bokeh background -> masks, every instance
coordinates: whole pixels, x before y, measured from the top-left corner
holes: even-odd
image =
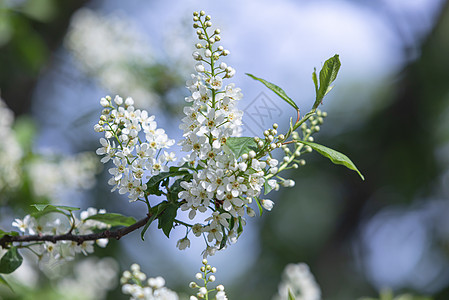
[[[177,127],[188,91],[184,86],[185,80],[193,70],[195,34],[191,24],[192,11],[202,9],[212,16],[212,22],[222,30],[222,44],[232,52],[226,62],[238,71],[232,82],[243,89],[244,135],[260,134],[275,121],[285,130],[295,112],[262,86],[244,75],[248,72],[280,85],[299,105],[304,113],[311,107],[315,95],[310,73],[337,52],[343,64],[336,85],[321,108],[330,114],[315,141],[348,154],[365,176],[365,182],[350,170],[332,165],[318,154],[308,154],[306,165],[286,175],[296,181],[296,186],[270,196],[276,203],[274,209],[260,218],[251,219],[239,243],[209,259],[219,269],[218,280],[225,285],[230,299],[270,299],[276,292],[283,268],[289,263],[307,262],[322,289],[323,299],[344,300],[376,295],[383,288],[432,296],[436,299],[449,299],[449,43],[449,4],[443,0],[255,1],[156,1],[2,0],[0,4],[0,94],[16,118],[14,129],[27,153],[28,165],[38,160],[48,164],[37,168],[27,167],[27,173],[14,188],[3,185],[0,197],[0,226],[9,231],[11,221],[30,212],[29,203],[48,201],[85,208],[92,206],[141,218],[141,206],[109,192],[107,168],[100,169],[82,153],[96,151],[99,137],[92,129],[100,112],[99,99],[106,94],[132,96],[138,106],[157,116],[158,125],[166,129],[170,137],[179,138],[182,132]],[[114,265],[108,272],[122,272],[135,260],[149,276],[163,275],[170,288],[189,292],[187,286],[200,266],[202,243],[193,243],[191,249],[181,252],[174,245],[184,232],[174,231],[172,240],[151,227],[143,243],[138,231],[119,241],[111,241],[108,248],[95,250],[96,260],[87,261],[85,269],[68,266],[41,271],[30,262],[19,275],[5,277],[18,287],[16,295],[0,288],[1,299],[127,299],[113,283],[91,298],[79,294],[88,283],[89,266]],[[90,161],[86,177],[74,185],[70,178],[80,161]],[[68,177],[65,184],[49,182],[52,177]],[[116,263],[99,259],[112,256]],[[10,160],[4,152],[1,162]],[[96,173],[95,183],[88,175]]]

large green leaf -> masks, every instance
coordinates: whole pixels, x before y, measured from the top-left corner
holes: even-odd
[[[190,173],[189,171],[185,169],[187,164],[182,165],[184,166],[176,167],[170,167],[168,172],[162,172],[150,178],[147,183],[147,191],[151,194],[160,196],[162,193],[160,190],[160,184],[164,181],[168,181],[170,177],[189,175]]]
[[[95,220],[113,226],[129,226],[135,223],[136,223],[136,221],[133,217],[129,217],[116,213],[105,213],[103,214],[96,214],[85,219],[88,220]]]
[[[323,99],[326,94],[333,88],[332,83],[336,78],[341,65],[339,58],[339,55],[335,55],[330,58],[325,62],[323,67],[320,72],[319,77],[319,88],[318,85],[316,71],[316,69],[313,73],[312,77],[315,85],[316,93],[316,99],[312,109],[316,109]]]
[[[167,237],[169,237],[170,231],[172,230],[174,221],[176,217],[179,206],[177,203],[169,202],[166,206],[165,210],[162,212],[158,218],[159,222],[158,224],[158,228],[161,228]]]
[[[248,75],[248,76],[264,84],[264,85],[275,93],[293,107],[297,110],[299,110],[299,109],[295,102],[289,97],[287,95],[283,89],[278,86],[263,79],[255,76],[251,74],[247,73],[245,74]]]
[[[23,260],[22,256],[18,253],[16,246],[12,246],[3,256],[0,260],[0,273],[5,274],[9,274],[16,270],[21,265]]]
[[[311,148],[319,153],[324,156],[328,158],[335,164],[337,164],[345,166],[350,169],[356,171],[362,179],[364,181],[364,177],[351,160],[345,155],[337,151],[319,144],[299,140],[298,142],[302,143],[311,147]]]
[[[236,159],[238,159],[242,154],[247,153],[251,150],[257,151],[257,144],[252,137],[230,137],[226,140],[226,144],[230,149],[233,153]]]

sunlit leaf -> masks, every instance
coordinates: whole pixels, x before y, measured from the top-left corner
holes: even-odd
[[[295,102],[289,97],[287,95],[283,89],[276,85],[261,78],[260,78],[248,73],[245,74],[252,78],[259,81],[264,84],[264,85],[275,93],[285,101],[293,107],[298,110],[299,109]]]
[[[312,77],[315,85],[316,93],[316,99],[312,109],[316,109],[323,99],[326,94],[333,88],[331,85],[336,78],[341,65],[339,58],[339,55],[335,55],[328,59],[324,64],[320,72],[319,77],[319,87],[317,90],[317,80],[316,69],[313,73]]]
[[[311,147],[311,148],[319,153],[324,156],[328,158],[335,164],[337,164],[345,166],[350,169],[356,171],[362,179],[364,181],[364,177],[351,160],[345,155],[337,151],[319,144],[299,140],[298,142],[302,143]]]

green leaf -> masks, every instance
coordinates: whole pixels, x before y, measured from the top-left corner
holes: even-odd
[[[42,211],[48,207],[54,207],[54,206],[47,204],[32,204],[31,206],[36,208],[38,211]]]
[[[226,139],[226,144],[230,149],[233,153],[236,159],[238,159],[243,154],[247,153],[251,150],[257,151],[257,144],[252,137],[230,137]]]
[[[288,293],[288,300],[295,300],[296,299],[294,295],[293,294],[289,288]]]
[[[314,111],[322,101],[325,95],[330,92],[332,88],[331,84],[336,78],[341,65],[339,58],[339,55],[335,55],[330,58],[325,62],[323,67],[320,72],[319,77],[319,89],[318,86],[317,79],[316,70],[312,73],[312,78],[314,82],[316,91],[316,98],[315,102],[313,106]]]
[[[151,223],[163,212],[168,202],[166,201],[164,201],[151,208],[150,212],[151,214],[151,216],[147,222],[142,230],[141,235],[141,239],[144,240],[144,236]]]
[[[237,235],[240,236],[243,231],[243,228],[242,219],[240,216],[238,217],[239,225],[237,229]]]
[[[265,179],[264,186],[264,195],[266,195],[273,189],[268,183],[268,179]]]
[[[337,151],[319,144],[299,140],[298,142],[302,143],[311,147],[311,148],[319,153],[324,156],[328,158],[335,164],[337,164],[345,166],[350,169],[355,171],[358,173],[362,180],[364,180],[364,177],[351,160],[345,155]]]
[[[223,235],[222,239],[220,243],[219,250],[223,249],[226,245],[227,240],[227,236],[225,230],[223,226],[220,227],[222,227],[222,231]]]
[[[251,74],[247,73],[245,74],[247,75],[255,80],[257,80],[264,84],[264,85],[275,93],[293,107],[297,110],[299,110],[299,109],[295,102],[289,97],[287,95],[283,89],[276,85],[265,80],[261,78],[259,78]]]
[[[71,216],[67,213],[65,211],[69,212],[79,210],[80,208],[73,207],[69,206],[58,205],[42,204],[32,204],[31,206],[35,207],[38,211],[31,214],[31,216],[35,218],[39,218],[49,213],[59,213],[65,215],[66,217],[70,217]]]
[[[31,206],[33,206],[39,211],[32,213],[31,212],[31,216],[37,219],[47,214],[52,213],[59,213],[69,217],[66,213],[61,210],[57,209],[55,206],[46,204],[35,204]]]
[[[96,214],[85,219],[88,220],[95,220],[113,226],[129,226],[135,223],[136,223],[136,221],[133,217],[129,217],[116,213],[105,213],[103,214]]]
[[[0,275],[0,284],[3,284],[7,286],[11,289],[12,292],[14,292],[13,288],[11,286],[4,278],[4,277]]]
[[[74,211],[80,210],[80,208],[68,206],[59,205],[41,204],[32,204],[31,206],[35,207],[38,211],[43,211],[47,209],[51,209],[56,208],[57,210],[61,210]]]
[[[185,163],[183,166],[177,167],[170,167],[169,172],[162,172],[150,178],[147,183],[147,191],[151,194],[160,196],[162,193],[160,190],[160,186],[161,182],[167,180],[167,184],[170,177],[181,176],[186,175],[190,175],[190,171],[186,170],[185,171],[186,165]]]
[[[7,235],[12,236],[17,236],[20,234],[16,231],[14,231],[6,232],[0,229],[0,238],[2,238],[2,237]]]
[[[176,217],[177,213],[177,211],[179,207],[177,203],[168,203],[165,209],[159,217],[158,221],[159,219],[158,228],[161,228],[166,236],[169,237],[170,231],[172,230],[174,221]]]
[[[7,274],[9,274],[16,270],[21,265],[23,260],[22,256],[18,253],[16,246],[12,246],[3,256],[0,260],[0,273]]]
[[[316,94],[317,96],[319,88],[318,81],[316,72],[316,68],[314,68],[314,72],[312,74],[312,79],[314,83],[315,87]]]

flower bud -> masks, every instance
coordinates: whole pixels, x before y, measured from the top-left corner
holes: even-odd
[[[248,153],[250,158],[254,158],[256,155],[255,151],[251,150],[250,149],[249,153]]]
[[[199,61],[200,59],[201,61],[202,57],[198,51],[196,51],[192,53],[192,55],[194,59]]]
[[[205,71],[205,69],[203,65],[201,64],[203,63],[197,63],[195,66],[195,70],[200,73],[204,73]]]
[[[262,199],[261,202],[261,204],[266,210],[271,211],[274,206],[274,202],[268,199]],[[218,291],[218,287],[217,285],[217,289]]]

